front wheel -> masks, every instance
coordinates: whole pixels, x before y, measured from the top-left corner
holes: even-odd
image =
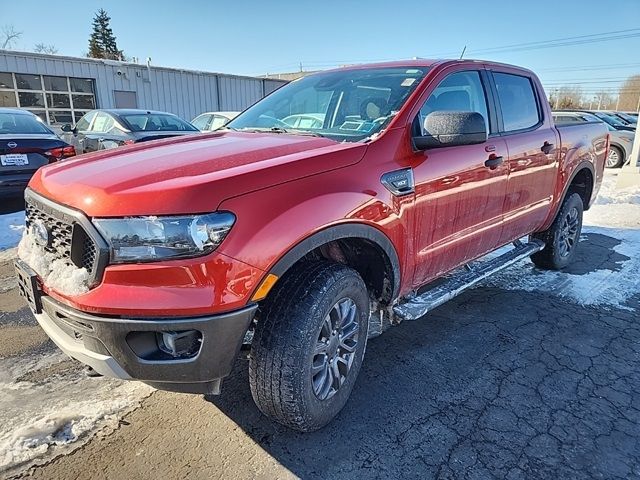
[[[559,270],[569,265],[574,258],[581,233],[583,214],[583,201],[579,194],[573,193],[566,197],[552,225],[548,230],[534,234],[533,237],[544,241],[546,247],[541,251],[536,253],[531,256],[533,263],[540,268],[546,269]]]
[[[259,409],[271,419],[288,427],[305,432],[316,430],[328,424],[345,405],[353,388],[363,360],[368,334],[369,303],[367,289],[360,275],[349,267],[335,263],[321,261],[301,264],[280,280],[261,309],[252,344],[249,367],[250,386],[253,398]]]

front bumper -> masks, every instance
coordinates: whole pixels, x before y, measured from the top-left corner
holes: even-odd
[[[135,319],[91,315],[66,306],[48,296],[41,296],[42,312],[35,315],[40,325],[51,339],[68,355],[90,366],[100,374],[114,378],[140,380],[160,389],[181,392],[218,394],[223,377],[229,376],[247,330],[257,309],[257,304],[235,311],[206,317]],[[159,350],[155,341],[159,332],[200,331],[201,337],[199,351],[189,358],[173,358]]]

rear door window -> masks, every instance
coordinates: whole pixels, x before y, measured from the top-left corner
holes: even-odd
[[[502,73],[493,73],[502,114],[504,131],[509,132],[531,128],[538,124],[541,120],[538,104],[533,86],[530,78],[518,75]]]

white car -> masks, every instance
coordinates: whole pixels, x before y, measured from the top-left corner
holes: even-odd
[[[238,115],[241,112],[235,112],[227,111],[225,112],[208,112],[200,114],[191,121],[191,124],[201,131],[204,132],[213,131],[218,129],[223,126]]]

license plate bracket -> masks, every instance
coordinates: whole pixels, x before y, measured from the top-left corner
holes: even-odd
[[[14,264],[18,280],[18,288],[21,295],[27,302],[30,308],[34,314],[38,314],[42,313],[42,304],[41,299],[42,293],[39,286],[36,272],[20,259],[15,259]]]

